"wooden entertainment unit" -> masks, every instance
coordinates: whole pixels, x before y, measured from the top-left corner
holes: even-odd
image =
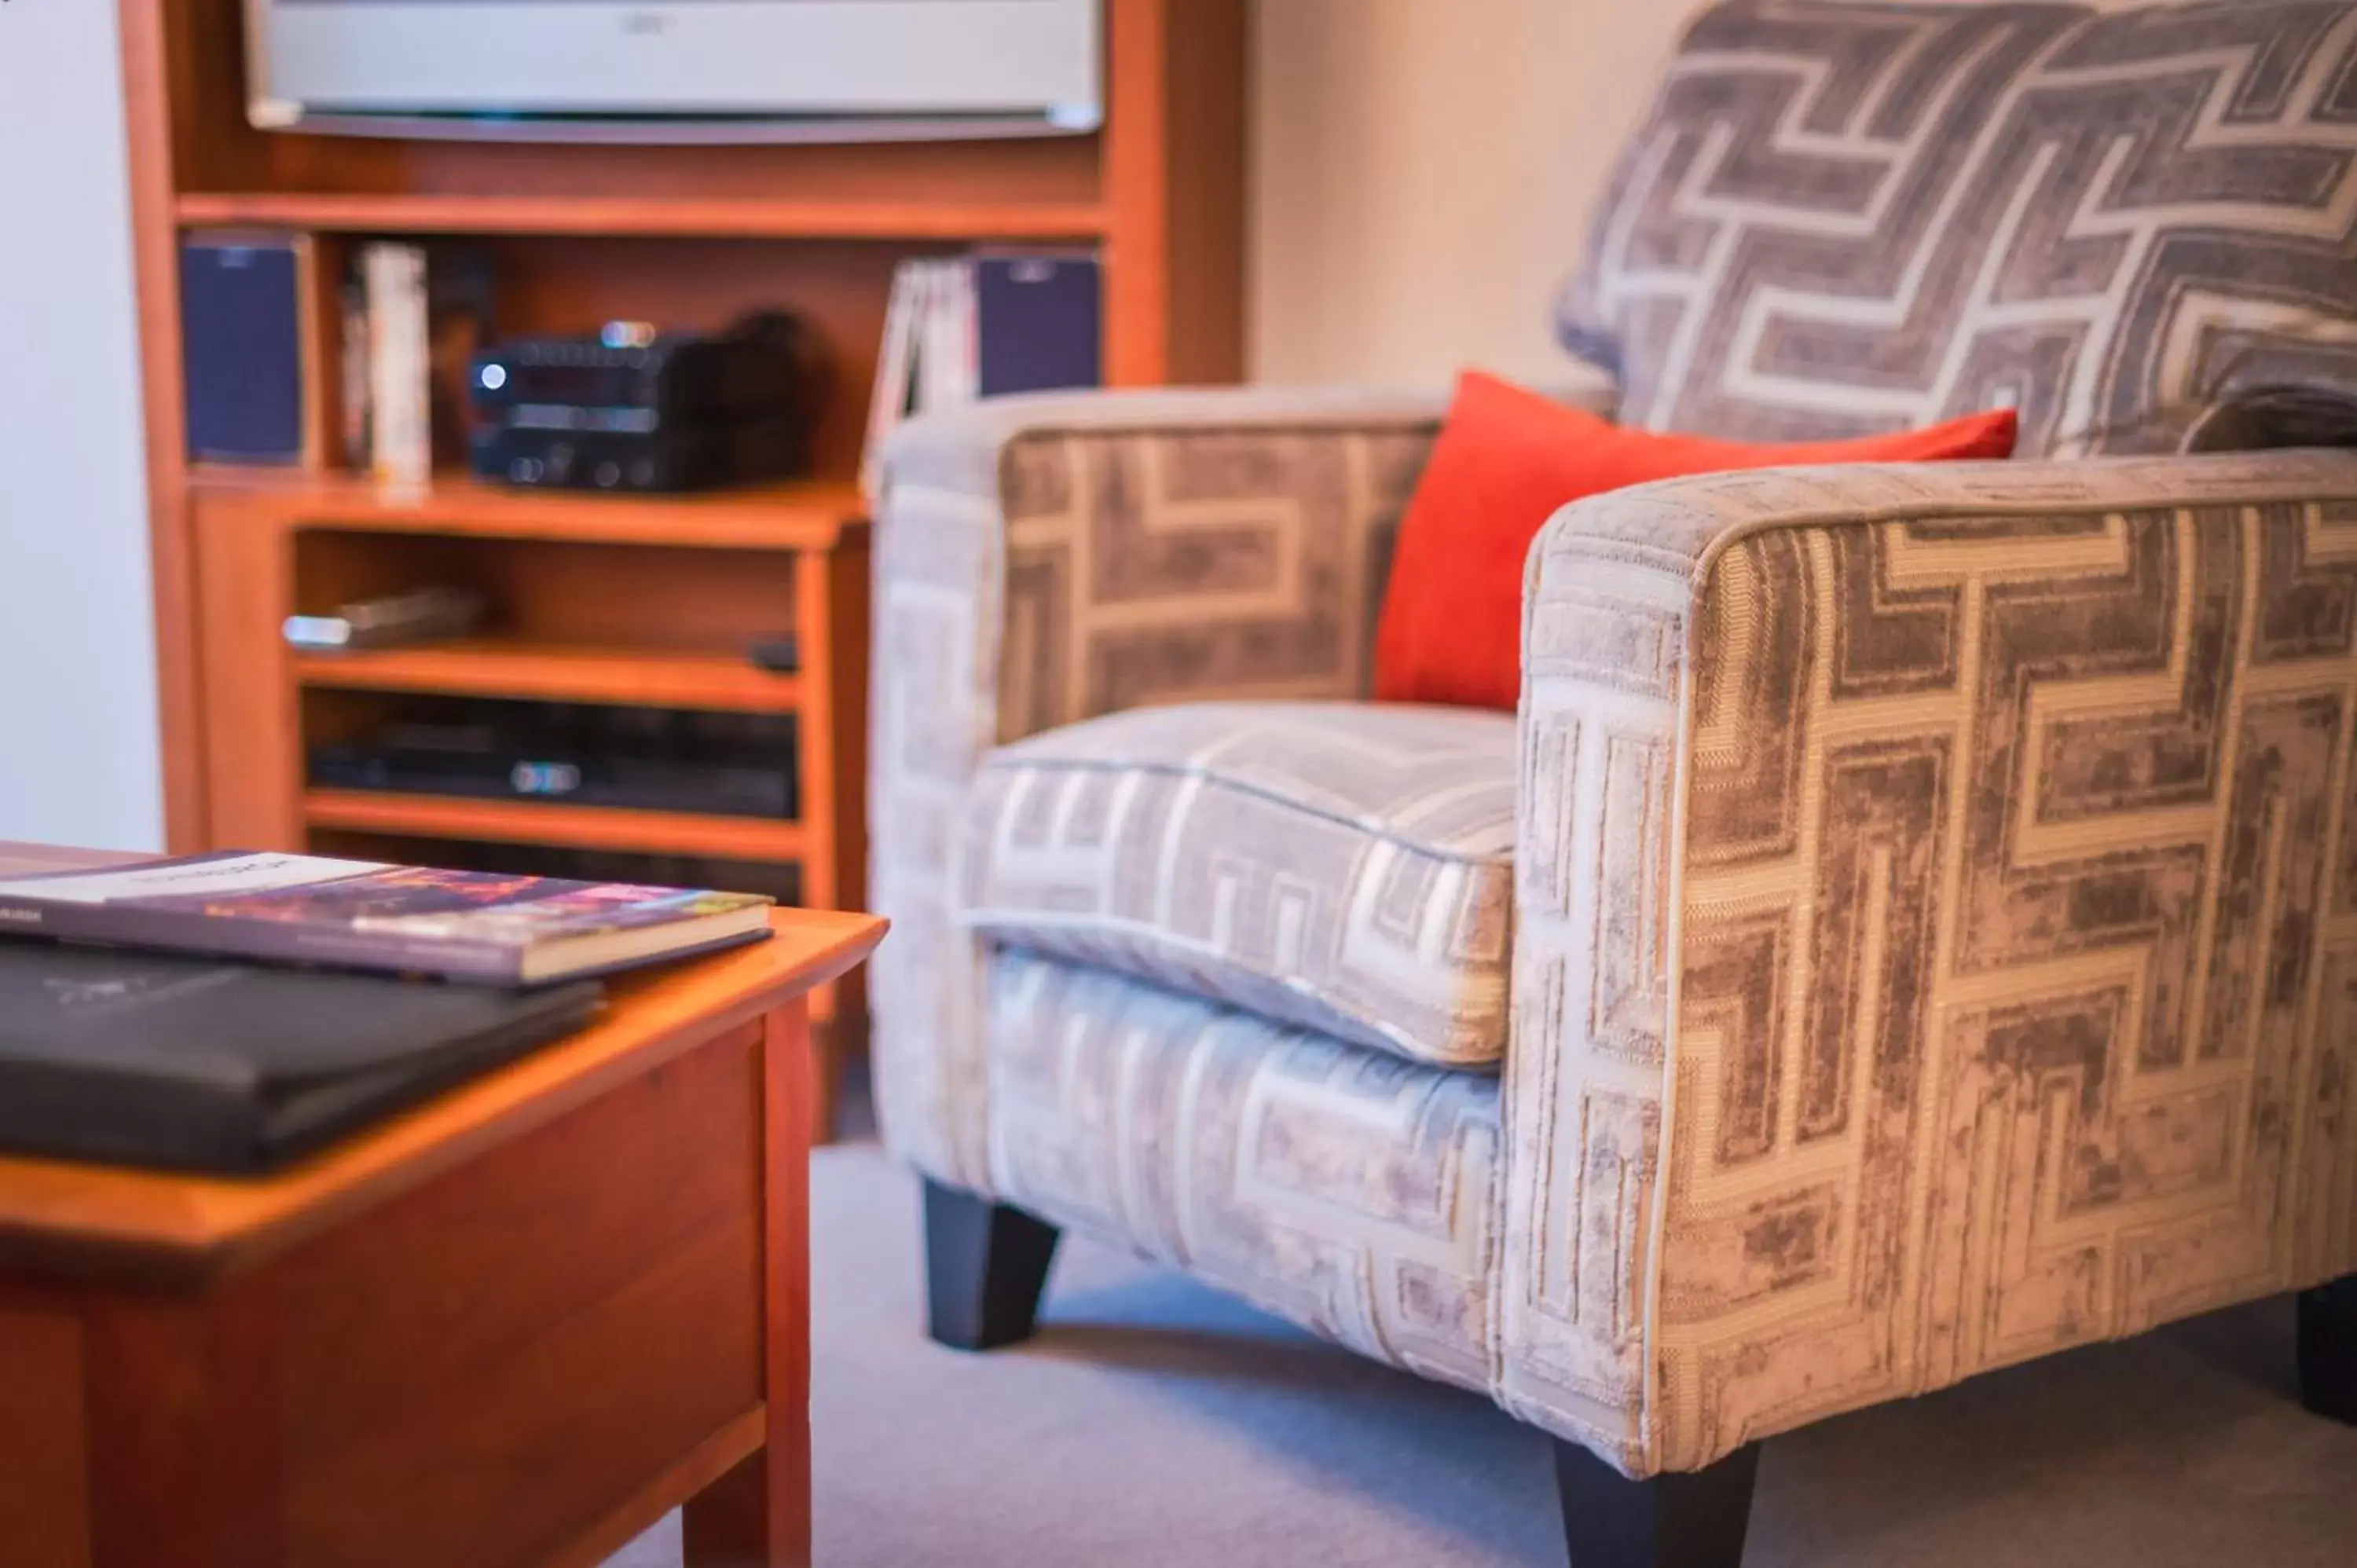
[[[866,532],[855,477],[891,274],[900,259],[991,243],[1094,246],[1103,265],[1103,379],[1109,386],[1234,380],[1240,371],[1245,23],[1243,0],[1106,0],[1106,124],[1095,134],[986,141],[738,146],[587,145],[342,137],[255,131],[245,120],[241,0],[121,0],[135,230],[168,841],[175,850],[311,846],[430,862],[453,846],[490,843],[698,857],[792,869],[803,904],[854,908],[864,899]],[[759,306],[794,310],[818,329],[837,369],[807,480],[661,499],[513,491],[448,475],[422,491],[385,491],[339,466],[322,440],[296,467],[218,467],[188,461],[181,365],[179,245],[190,232],[256,229],[304,236],[305,418],[316,431],[340,427],[335,300],[351,245],[383,235],[476,247],[490,257],[500,334],[584,333],[614,317],[711,330]],[[306,748],[364,725],[393,693],[797,714],[802,810],[792,822],[308,789]],[[429,580],[483,586],[498,608],[493,629],[464,643],[327,659],[297,656],[279,639],[283,617]],[[798,675],[766,675],[744,657],[748,639],[787,630],[804,650]]]

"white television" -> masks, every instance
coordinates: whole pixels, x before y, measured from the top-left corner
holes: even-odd
[[[514,139],[708,141],[841,140],[1084,133],[1102,124],[1101,0],[245,0],[250,120],[260,128]]]

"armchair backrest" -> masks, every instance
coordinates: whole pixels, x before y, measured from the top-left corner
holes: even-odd
[[[1813,439],[1902,428],[1993,405],[2020,408],[2023,456],[2171,451],[2202,409],[2240,388],[2284,382],[2357,387],[2357,0],[2222,0],[2107,12],[2065,4],[1875,4],[1861,0],[1733,0],[1695,22],[1596,219],[1587,263],[1565,293],[1558,327],[1566,347],[1620,376],[1625,422],[1759,440]]]

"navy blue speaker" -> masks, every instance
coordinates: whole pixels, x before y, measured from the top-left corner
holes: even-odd
[[[181,252],[181,295],[188,446],[191,460],[243,463],[295,463],[303,456],[302,341],[297,242],[293,237],[194,235],[184,241]]]
[[[1097,259],[1088,254],[1014,254],[985,252],[976,257],[978,395],[985,396],[1100,386],[1101,274]]]

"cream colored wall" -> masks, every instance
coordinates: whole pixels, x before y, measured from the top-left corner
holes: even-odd
[[[1687,13],[1675,0],[1259,0],[1256,18],[1249,360],[1255,377],[1276,381],[1360,381],[1437,384],[1466,362],[1532,379],[1561,364],[1547,328],[1550,295],[1578,253],[1586,215]]]
[[[1256,378],[1280,381],[1359,381],[1438,384],[1467,362],[1534,380],[1562,364],[1548,333],[1549,299],[1580,252],[1586,218],[1687,17],[1702,7],[1693,0],[1256,0],[1249,361]],[[2108,9],[2144,0],[2103,0]]]

